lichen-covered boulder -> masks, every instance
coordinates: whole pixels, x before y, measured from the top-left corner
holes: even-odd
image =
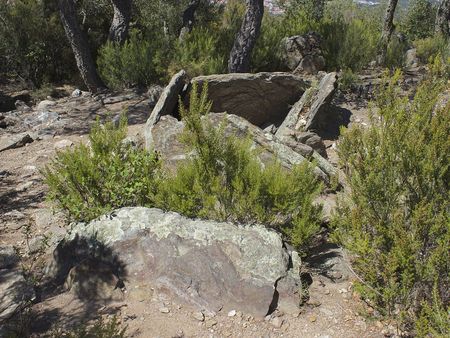
[[[233,309],[256,316],[262,317],[280,305],[282,311],[290,311],[297,308],[300,302],[298,291],[301,285],[299,273],[300,261],[297,252],[288,252],[279,234],[260,225],[240,226],[229,223],[189,219],[176,213],[140,207],[135,208],[122,208],[89,223],[80,223],[74,226],[71,232],[55,251],[53,260],[48,271],[50,275],[61,281],[65,279],[67,284],[73,283],[78,273],[74,272],[74,266],[97,260],[102,268],[101,276],[106,276],[99,279],[94,269],[82,268],[89,274],[84,274],[86,280],[93,278],[100,283],[84,281],[91,289],[100,284],[103,295],[105,286],[112,282],[128,290],[139,289],[150,294],[152,289],[164,294],[168,294],[181,302],[187,303],[207,312],[227,311]],[[282,292],[277,292],[277,284],[283,285]],[[110,272],[105,272],[107,265]],[[66,281],[69,273],[70,280]],[[77,283],[83,282],[78,278]],[[111,271],[115,277],[111,277]]]

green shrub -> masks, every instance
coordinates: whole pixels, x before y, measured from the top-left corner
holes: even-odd
[[[439,54],[445,59],[450,58],[450,42],[440,35],[436,34],[434,36],[414,41],[414,45],[417,50],[417,55],[420,61],[425,64],[431,61],[429,60],[435,57]]]
[[[135,149],[124,141],[127,130],[126,118],[122,117],[117,129],[111,121],[102,126],[98,123],[92,128],[90,136],[90,146],[81,144],[72,149],[59,152],[56,157],[43,171],[45,181],[49,187],[48,199],[55,203],[57,207],[67,212],[71,220],[78,221],[88,221],[114,209],[126,206],[153,206],[153,196],[156,192],[160,164],[154,154]]]
[[[435,26],[436,12],[436,7],[428,0],[414,0],[410,2],[405,18],[401,21],[400,30],[406,34],[410,40],[421,39],[429,37],[433,35],[434,30]]]
[[[69,332],[65,332],[64,330],[56,330],[49,336],[52,338],[126,338],[126,333],[127,327],[123,327],[119,322],[116,316],[109,320],[97,319],[93,325],[89,325],[85,324],[78,328]]]
[[[19,76],[32,82],[34,87],[39,87],[44,83],[72,79],[77,71],[72,51],[67,41],[57,10],[57,4],[51,1],[31,0],[19,0],[15,1],[0,1],[0,74],[5,74],[9,76]]]
[[[100,49],[97,62],[100,75],[109,87],[117,89],[138,85],[143,86],[151,84],[159,79],[159,74],[156,73],[155,59],[157,47],[156,41],[144,38],[136,30],[132,30],[129,38],[122,46],[116,43],[108,42]]]
[[[358,79],[358,76],[350,69],[344,69],[341,73],[339,77],[339,89],[344,92],[347,91],[351,90],[356,83]]]
[[[194,28],[192,32],[186,36],[183,41],[177,41],[175,44],[175,49],[173,57],[169,67],[169,73],[174,73],[184,68],[190,76],[206,75],[218,73],[222,73],[226,71],[226,63],[227,59],[226,55],[222,54],[218,48],[218,45],[222,43],[218,32],[211,29],[199,27],[201,28]]]
[[[405,60],[405,54],[409,47],[408,43],[405,41],[401,41],[397,36],[392,36],[391,40],[388,45],[386,56],[385,66],[390,69],[394,70],[396,69],[400,69],[404,66]]]
[[[311,165],[306,164],[296,167],[291,171],[284,170],[279,163],[274,163],[263,168],[253,151],[249,140],[224,135],[224,126],[212,126],[203,117],[209,113],[211,105],[207,98],[207,86],[204,86],[201,96],[197,96],[197,88],[195,84],[191,92],[189,109],[181,108],[181,114],[186,126],[182,140],[195,154],[187,163],[180,165],[176,173],[168,178],[161,187],[157,202],[165,209],[177,211],[190,217],[197,217],[246,223],[256,222],[270,225],[283,231],[294,245],[301,247],[307,245],[310,238],[319,231],[321,207],[313,205],[313,200],[321,190],[321,185],[314,176]]]
[[[434,111],[437,94],[443,91],[443,81],[428,80],[420,86],[412,101],[399,95],[398,83],[400,76],[398,71],[378,96],[377,103],[379,110],[378,117],[373,116],[371,127],[356,126],[344,131],[338,150],[341,162],[347,172],[349,188],[339,200],[339,207],[333,221],[335,229],[334,237],[354,255],[353,267],[363,280],[356,288],[379,309],[381,313],[394,317],[405,324],[428,322],[427,331],[438,330],[439,323],[431,316],[423,317],[429,308],[442,310],[434,315],[448,322],[448,315],[450,271],[449,185],[450,179],[448,156],[450,149],[450,122],[449,105],[443,109]]]

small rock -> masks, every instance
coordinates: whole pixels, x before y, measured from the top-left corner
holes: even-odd
[[[30,181],[26,182],[17,186],[15,190],[18,192],[22,192],[25,191],[31,187],[34,183],[33,181]]]
[[[227,317],[234,317],[236,314],[236,310],[233,310],[229,311],[227,315],[229,316]]]
[[[38,235],[30,240],[28,244],[29,253],[32,254],[34,254],[40,251],[41,250],[45,249],[46,243],[46,237],[41,235]]]
[[[316,322],[317,318],[317,316],[313,315],[309,317],[309,321],[312,322]]]
[[[82,93],[80,89],[76,89],[72,92],[71,96],[74,97],[79,97],[83,94]]]
[[[54,144],[54,148],[57,150],[60,150],[69,147],[73,146],[74,143],[70,140],[66,139],[59,141]]]
[[[200,311],[196,312],[194,312],[193,315],[193,317],[197,320],[201,322],[203,322],[205,318],[204,314]]]
[[[18,100],[15,103],[15,105],[16,109],[22,112],[26,112],[31,110],[31,109],[24,101]]]
[[[10,149],[22,147],[29,143],[33,142],[33,138],[27,133],[19,133],[21,134],[10,135],[6,135],[1,138],[0,139],[0,152],[3,151]]]
[[[218,321],[217,323],[217,320],[213,319],[209,320],[206,322],[206,326],[207,328],[211,328],[216,325],[217,325]]]
[[[329,295],[330,294],[330,290],[326,289],[324,292],[325,295]]]
[[[159,309],[160,312],[166,314],[170,312],[170,309],[166,307],[163,307]]]
[[[276,328],[281,328],[284,322],[284,320],[279,317],[276,317],[274,318],[269,322]]]
[[[52,107],[56,105],[56,102],[49,100],[44,100],[40,102],[39,103],[36,108],[37,111],[44,111],[48,110],[49,107]]]
[[[6,246],[0,246],[0,269],[9,268],[15,265],[20,259],[18,255],[16,253],[12,245],[8,245]]]

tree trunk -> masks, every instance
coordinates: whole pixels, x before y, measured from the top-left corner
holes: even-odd
[[[186,9],[183,13],[183,22],[182,27],[179,34],[179,40],[182,41],[185,35],[191,32],[194,25],[195,19],[195,12],[200,4],[200,0],[191,0],[188,5]]]
[[[79,26],[76,15],[75,5],[73,0],[58,0],[59,9],[62,22],[65,32],[74,53],[75,59],[82,78],[90,92],[97,92],[99,89],[106,88],[97,73],[96,67],[91,54],[87,40],[87,38]]]
[[[247,8],[244,19],[235,39],[234,44],[230,53],[230,56],[228,64],[228,71],[232,73],[236,72],[241,73],[250,71],[250,64],[251,54],[259,35],[264,11],[263,0],[246,0]]]
[[[380,45],[379,56],[380,60],[379,61],[380,64],[384,64],[386,61],[386,56],[388,47],[394,28],[393,20],[398,0],[389,0],[389,2],[386,11],[382,33],[380,41]]]
[[[112,6],[113,4],[114,14],[109,33],[109,40],[120,44],[124,43],[128,36],[129,23],[131,18],[132,0],[111,0]]]
[[[438,8],[436,19],[436,32],[442,34],[444,37],[449,38],[450,36],[450,0],[441,0],[441,1]]]

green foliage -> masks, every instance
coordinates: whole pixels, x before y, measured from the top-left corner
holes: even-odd
[[[122,327],[115,315],[110,321],[101,319],[95,321],[94,325],[84,325],[77,329],[70,332],[54,332],[51,337],[57,338],[55,337],[73,338],[126,338],[126,327]]]
[[[344,131],[339,147],[340,160],[348,176],[349,189],[340,199],[337,214],[333,221],[335,229],[334,238],[354,254],[353,267],[365,282],[358,284],[358,290],[385,314],[411,325],[419,318],[422,324],[426,321],[428,326],[419,328],[429,333],[437,329],[437,318],[447,318],[445,312],[449,302],[448,293],[450,270],[449,184],[450,180],[448,157],[450,150],[450,106],[434,111],[437,94],[442,92],[445,81],[429,79],[419,87],[412,102],[399,94],[398,83],[400,76],[398,72],[390,80],[387,88],[382,89],[377,99],[378,117],[373,117],[371,126],[367,128],[357,126]],[[430,315],[429,308],[442,309],[440,313]]]
[[[295,246],[301,247],[307,245],[310,238],[318,232],[320,222],[319,218],[321,207],[312,205],[313,200],[322,188],[313,173],[311,166],[307,164],[296,167],[291,171],[284,170],[279,163],[273,163],[263,168],[253,151],[249,140],[225,135],[224,125],[216,127],[207,122],[205,116],[209,113],[211,105],[207,98],[207,87],[204,86],[201,95],[197,96],[197,87],[194,83],[190,99],[189,109],[182,107],[180,112],[186,126],[182,140],[195,154],[187,163],[180,165],[175,175],[170,176],[161,187],[157,202],[165,209],[174,210],[191,217],[197,217],[246,223],[263,223],[281,229]]]
[[[43,171],[45,181],[49,187],[48,199],[56,203],[57,207],[67,212],[70,218],[76,221],[88,221],[100,215],[117,208],[127,206],[153,206],[153,196],[156,192],[160,164],[155,155],[135,149],[124,141],[127,129],[126,118],[122,117],[117,129],[111,121],[102,126],[98,123],[92,128],[90,136],[90,147],[81,143],[73,149],[59,152],[54,160]]]
[[[219,45],[224,42],[220,38],[219,32],[209,29],[199,27],[201,28],[194,28],[192,32],[185,37],[183,41],[177,41],[175,44],[175,50],[169,69],[169,73],[174,73],[184,68],[190,76],[205,75],[218,73],[222,73],[226,71],[226,57],[220,52]]]
[[[406,15],[400,24],[400,30],[406,34],[410,40],[423,39],[432,36],[434,31],[435,26],[436,12],[436,7],[428,0],[413,0],[409,3],[408,10]]]
[[[37,87],[46,82],[53,82],[73,77],[76,68],[72,52],[64,33],[56,7],[56,3],[48,0],[19,0],[15,1],[0,1],[0,74],[6,74],[13,77],[17,75],[31,81]]]
[[[405,59],[405,54],[409,47],[407,41],[401,41],[397,36],[392,36],[392,37],[388,45],[386,56],[385,66],[391,70],[403,68]]]
[[[357,75],[350,69],[344,69],[341,73],[339,77],[339,89],[342,91],[347,91],[351,89],[354,86],[358,79]]]
[[[136,31],[132,30],[129,38],[122,46],[116,43],[108,42],[99,50],[99,57],[97,61],[99,73],[105,82],[109,87],[117,89],[139,85],[144,86],[150,84],[158,79],[158,75],[155,71],[155,50],[157,49],[155,43],[148,39],[144,38]]]
[[[414,45],[417,50],[417,55],[420,61],[425,64],[429,62],[432,58],[434,59],[439,53],[444,59],[450,58],[450,43],[442,36],[438,34],[433,36],[422,39],[414,41]]]

